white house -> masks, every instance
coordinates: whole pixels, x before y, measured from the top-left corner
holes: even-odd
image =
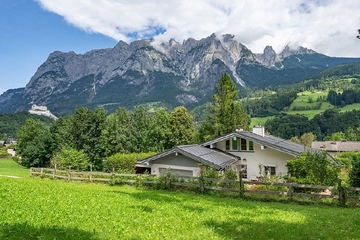
[[[270,135],[266,135],[263,127],[255,126],[252,132],[239,130],[233,132],[198,145],[191,145],[177,146],[169,150],[143,160],[136,165],[137,169],[146,169],[152,174],[159,175],[162,170],[169,169],[173,173],[182,176],[199,176],[200,169],[199,163],[205,164],[213,167],[217,170],[221,170],[232,169],[237,172],[242,171],[243,178],[252,180],[260,177],[259,165],[267,172],[272,175],[287,174],[287,169],[286,165],[287,161],[292,159],[302,153],[314,149]]]

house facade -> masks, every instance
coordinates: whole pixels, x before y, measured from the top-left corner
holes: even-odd
[[[233,132],[197,145],[191,145],[177,146],[169,150],[138,162],[137,169],[147,169],[151,174],[158,175],[164,170],[170,169],[171,173],[181,176],[199,176],[200,170],[199,164],[203,164],[211,166],[217,170],[224,170],[231,169],[240,174],[244,179],[255,180],[263,176],[264,172],[271,175],[287,174],[286,162],[292,159],[311,149],[299,144],[269,135],[265,134],[265,130],[263,127],[255,126],[252,132],[239,130]]]

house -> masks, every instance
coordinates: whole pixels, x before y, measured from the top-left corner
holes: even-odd
[[[343,140],[341,141],[318,141],[312,142],[312,148],[322,150],[326,150],[329,155],[334,156],[338,153],[345,152],[355,152],[360,151],[360,142],[356,141],[349,141]]]
[[[311,149],[302,145],[292,142],[270,135],[265,134],[265,127],[255,126],[252,132],[239,130],[233,132],[197,145],[190,145],[178,146],[166,151],[138,162],[136,166],[139,173],[146,169],[152,174],[159,175],[162,170],[170,169],[171,173],[181,176],[199,176],[200,170],[199,164],[205,164],[214,167],[217,171],[231,169],[240,174],[240,170],[244,179],[255,180],[261,177],[260,167],[270,175],[287,174],[287,169],[286,165],[287,161],[292,159]]]

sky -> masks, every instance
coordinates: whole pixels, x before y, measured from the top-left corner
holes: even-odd
[[[218,36],[229,33],[235,35],[235,39],[245,45],[254,53],[261,53],[267,45],[271,45],[277,53],[281,52],[286,45],[293,47],[302,46],[326,55],[336,57],[360,57],[360,40],[356,38],[357,31],[360,27],[360,0],[354,0],[211,0],[25,0],[0,0],[0,93],[8,89],[25,87],[40,65],[45,62],[50,53],[57,51],[67,52],[72,51],[81,54],[94,49],[111,48],[115,46],[120,39],[129,43],[135,40],[146,38],[154,38],[156,43],[169,41],[172,37],[180,43],[190,37],[200,40],[214,33]]]

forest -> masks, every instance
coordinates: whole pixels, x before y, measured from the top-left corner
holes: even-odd
[[[341,98],[342,106],[350,105],[358,101],[359,76],[334,76],[326,77],[322,76],[290,85],[259,89],[244,89],[238,90],[228,74],[223,74],[214,89],[214,94],[208,103],[189,111],[183,106],[176,107],[171,111],[164,108],[154,108],[150,110],[142,105],[138,106],[131,110],[120,107],[110,114],[103,108],[88,109],[84,107],[76,108],[72,114],[60,118],[56,121],[52,121],[43,117],[31,115],[26,112],[0,115],[0,132],[2,139],[6,140],[8,136],[16,136],[19,141],[17,147],[22,156],[22,164],[27,167],[48,165],[56,153],[75,150],[80,154],[84,154],[85,158],[96,168],[101,169],[103,160],[117,153],[157,153],[178,145],[184,144],[199,143],[241,128],[246,130],[250,128],[251,118],[258,117],[267,119],[264,125],[267,133],[286,139],[299,139],[305,134],[312,134],[314,140],[325,140],[329,139],[340,140],[345,139],[353,141],[360,141],[360,110],[344,111],[334,101],[338,102]],[[309,108],[313,111],[311,117],[304,114]]]

